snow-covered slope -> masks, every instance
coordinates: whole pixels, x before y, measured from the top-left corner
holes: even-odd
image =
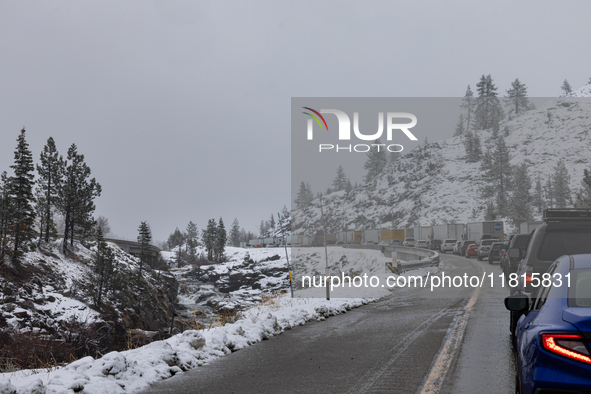
[[[349,230],[363,230],[371,228],[402,228],[417,225],[419,221],[423,225],[450,223],[462,223],[484,220],[487,201],[481,196],[486,180],[480,170],[481,162],[468,163],[462,135],[419,147],[400,158],[394,166],[389,164],[376,183],[364,185],[348,194],[342,191],[324,195],[324,209],[327,231],[331,233],[338,232],[346,225]],[[527,163],[534,184],[538,174],[542,177],[542,182],[551,174],[559,159],[564,159],[570,175],[570,187],[573,192],[579,189],[584,169],[591,169],[591,137],[591,100],[570,98],[551,99],[543,105],[501,125],[501,130],[507,127],[510,134],[504,139],[511,153],[511,164]],[[305,210],[294,210],[292,228],[294,233],[312,234],[321,229],[319,200],[315,199]],[[478,131],[484,153],[489,148],[493,150],[491,135],[489,131]],[[574,92],[578,97],[591,97],[591,84]],[[390,220],[393,213],[394,223]]]

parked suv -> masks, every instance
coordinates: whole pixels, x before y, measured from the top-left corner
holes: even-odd
[[[452,251],[453,253],[454,245],[457,241],[458,240],[453,239],[445,239],[441,245],[441,249],[440,249],[442,253],[447,253],[445,252]]]
[[[512,294],[524,294],[533,296],[540,287],[536,285],[553,262],[563,255],[586,254],[591,253],[591,209],[565,208],[561,209],[545,209],[544,214],[544,223],[535,229],[529,236],[525,256],[520,248],[514,247],[508,250],[509,259],[521,259],[516,272],[518,280],[515,286],[508,286]],[[511,311],[510,331],[514,337],[516,323],[520,316],[519,312]]]
[[[493,238],[489,238],[487,239],[482,239],[477,250],[477,260],[482,261],[485,257],[489,257],[488,256],[491,246],[494,242],[498,242],[498,240]]]

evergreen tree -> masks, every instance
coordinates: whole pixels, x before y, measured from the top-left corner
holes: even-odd
[[[232,224],[230,232],[230,238],[233,246],[235,247],[239,247],[240,245],[240,226],[237,218],[236,217],[232,223]]]
[[[97,232],[99,228],[104,236],[106,236],[112,231],[108,222],[108,218],[105,217],[101,215],[97,218],[96,223],[96,230]]]
[[[346,187],[347,178],[344,171],[343,166],[339,165],[336,176],[332,183],[334,192],[335,191],[340,191],[345,189]]]
[[[213,261],[214,257],[214,251],[216,243],[216,239],[217,227],[214,219],[209,219],[206,229],[202,233],[202,239],[207,253],[207,257],[209,261]]]
[[[97,251],[94,253],[93,262],[88,278],[91,285],[89,289],[90,294],[93,299],[93,304],[99,308],[102,306],[102,299],[107,293],[114,279],[115,273],[115,257],[105,241],[100,226],[97,230]]]
[[[91,173],[90,169],[84,161],[84,155],[78,154],[76,145],[72,144],[68,151],[64,180],[60,184],[58,190],[59,197],[58,204],[58,208],[64,217],[65,225],[63,247],[63,253],[67,252],[67,243],[70,239],[70,245],[73,245],[74,236],[79,234],[83,238],[87,235],[95,224],[92,214],[95,210],[94,199],[101,195],[101,186],[96,182],[95,178],[89,179]]]
[[[37,184],[38,195],[37,204],[37,210],[40,221],[40,231],[39,241],[44,238],[44,242],[49,242],[49,238],[57,236],[57,231],[55,223],[53,220],[53,214],[59,197],[58,192],[64,170],[64,161],[62,156],[59,156],[54,140],[51,136],[47,141],[40,156],[40,165],[35,166],[39,177]]]
[[[223,221],[220,216],[216,230],[215,245],[215,258],[217,262],[222,262],[224,259],[225,251],[225,247],[227,240],[227,235]]]
[[[463,114],[460,114],[454,133],[454,137],[457,136],[463,135],[466,129],[464,123],[464,118]]]
[[[8,252],[8,245],[10,225],[12,222],[12,201],[10,193],[10,187],[6,170],[0,176],[0,267],[4,262]]]
[[[269,228],[272,230],[274,230],[276,225],[273,214],[271,214],[269,222]]]
[[[18,263],[22,254],[28,251],[28,245],[35,235],[35,231],[33,227],[35,219],[35,212],[33,208],[34,194],[33,196],[34,175],[33,173],[34,169],[32,155],[25,138],[25,129],[23,128],[17,140],[18,144],[14,154],[14,163],[11,167],[14,171],[14,175],[8,179],[10,197],[12,201],[11,208],[11,223],[9,231],[13,242],[13,246],[12,259],[13,263]]]
[[[198,245],[198,229],[196,225],[191,221],[187,224],[186,234],[186,238],[187,250],[188,254],[192,257],[196,257],[196,249]]]
[[[480,130],[488,129],[499,123],[504,116],[503,110],[499,100],[497,97],[497,88],[493,82],[491,75],[486,76],[482,75],[480,82],[477,85],[478,98],[475,113],[475,129]]]
[[[180,248],[185,243],[186,235],[181,232],[177,227],[174,232],[169,235],[169,237],[167,241],[168,246],[171,250],[178,246]]]
[[[505,137],[509,136],[510,132],[510,131],[507,125],[505,125],[503,129],[503,136]]]
[[[514,188],[510,204],[510,214],[514,225],[518,227],[521,223],[532,219],[532,206],[533,198],[530,191],[532,183],[527,171],[527,163],[523,163],[520,165],[516,166],[514,170],[513,181],[518,187]]]
[[[365,177],[365,183],[370,183],[377,179],[377,177],[381,174],[387,163],[387,158],[385,149],[379,146],[381,143],[379,139],[377,139],[366,154],[367,159],[364,165],[364,169],[368,171]]]
[[[476,162],[480,160],[482,153],[481,143],[477,131],[472,132],[468,130],[464,133],[464,144],[466,152],[466,162]]]
[[[148,263],[152,261],[152,256],[150,248],[150,244],[152,237],[150,229],[146,221],[142,221],[138,229],[139,234],[136,241],[140,244],[139,269],[137,279],[137,284],[139,287],[143,267],[144,263]]]
[[[300,183],[300,187],[297,194],[295,202],[298,209],[304,208],[305,207],[312,201],[313,197],[310,187],[310,185],[305,183],[303,181]]]
[[[506,90],[507,95],[505,101],[509,107],[509,112],[510,118],[512,115],[517,116],[531,108],[529,101],[527,97],[527,89],[526,85],[520,82],[517,77],[516,80],[511,83],[511,89]]]
[[[554,208],[554,199],[555,201],[554,194],[554,186],[552,182],[552,176],[549,176],[546,183],[545,188],[545,190],[546,200],[548,204],[548,208]]]
[[[557,207],[562,208],[569,207],[572,203],[572,199],[570,187],[570,175],[568,174],[568,170],[565,163],[564,163],[563,159],[559,159],[557,165],[554,169],[553,180],[554,193],[555,203]]]
[[[477,102],[469,84],[466,90],[465,95],[460,106],[466,113],[464,129],[467,131],[471,131],[474,115],[476,108]]]
[[[572,95],[572,88],[568,81],[565,79],[561,87],[563,94],[564,97],[568,97]]]
[[[538,214],[541,214],[545,206],[545,204],[543,196],[543,189],[541,181],[540,175],[538,174],[535,187],[534,196],[534,207],[535,207]]]
[[[345,190],[348,195],[351,191],[352,191],[353,187],[350,180],[348,178],[345,186]]]
[[[285,204],[281,212],[281,214],[283,218],[286,218],[290,216],[290,211],[286,206]]]
[[[502,136],[496,139],[496,144],[494,149],[481,167],[486,179],[490,182],[485,189],[484,194],[486,198],[496,193],[497,213],[504,216],[508,214],[508,194],[511,188],[511,183],[512,167],[510,164],[510,154]]]
[[[591,173],[588,169],[584,169],[584,173],[583,178],[581,182],[581,188],[577,194],[576,197],[575,207],[580,208],[591,208]]]

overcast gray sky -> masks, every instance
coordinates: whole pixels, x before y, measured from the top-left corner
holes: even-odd
[[[290,203],[290,97],[364,97],[445,97],[462,96],[469,83],[473,88],[481,75],[490,73],[502,94],[516,77],[527,84],[530,96],[558,96],[565,77],[575,89],[585,84],[591,76],[591,53],[587,48],[591,30],[589,1],[324,1],[279,2],[275,1],[100,1],[0,1],[0,170],[9,170],[19,130],[26,125],[27,137],[36,160],[48,137],[53,136],[62,155],[75,142],[104,190],[95,213],[108,217],[114,234],[135,239],[140,221],[149,221],[155,238],[164,241],[177,226],[183,230],[190,219],[203,229],[208,219],[222,216],[228,228],[235,216],[247,230],[256,231],[259,222]]]

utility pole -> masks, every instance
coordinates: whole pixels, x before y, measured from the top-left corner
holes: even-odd
[[[280,215],[278,212],[278,219],[279,223],[282,233],[283,241],[285,249],[286,257],[288,266],[289,276],[289,280],[291,295],[292,298],[294,298],[292,282],[292,275],[291,270],[288,253],[287,249],[287,245],[284,228],[283,228],[282,224],[282,220]]]
[[[323,227],[324,237],[325,259],[325,273],[326,295],[326,299],[330,301],[330,291],[327,281],[328,283],[329,272],[328,259],[327,252],[326,231],[325,222],[323,212],[323,203],[322,194],[321,192],[320,196],[321,218]]]

